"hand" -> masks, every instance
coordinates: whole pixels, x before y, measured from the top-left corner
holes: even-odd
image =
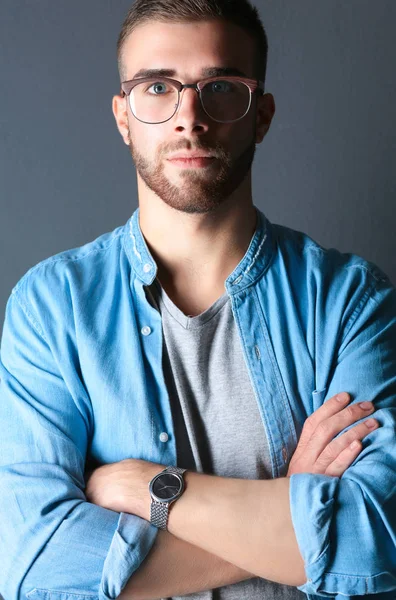
[[[350,395],[344,392],[334,396],[328,400],[305,421],[301,436],[298,445],[289,465],[287,476],[297,473],[316,473],[340,477],[356,458],[362,449],[361,439],[379,426],[378,421],[370,419],[357,425],[335,439],[336,435],[353,423],[371,414],[375,410],[371,401],[366,408],[362,408],[359,403],[346,406],[350,401]],[[372,426],[368,427],[371,420]],[[352,447],[353,442],[357,445]]]
[[[128,459],[115,463],[103,465],[92,472],[86,484],[85,494],[88,501],[92,503],[117,512],[127,512],[149,520],[150,502],[149,483],[154,476],[163,470],[167,466],[138,459]]]

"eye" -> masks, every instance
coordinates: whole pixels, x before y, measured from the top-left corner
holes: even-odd
[[[154,82],[144,91],[151,93],[155,95],[162,95],[168,92],[170,88],[168,88],[167,84],[164,82]]]
[[[232,91],[232,83],[231,83],[227,81],[219,80],[213,82],[209,84],[209,88],[211,92],[216,93],[227,93],[231,91]]]

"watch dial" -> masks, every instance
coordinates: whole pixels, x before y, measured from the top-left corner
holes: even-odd
[[[159,477],[154,481],[152,489],[154,494],[159,498],[165,500],[170,500],[178,494],[181,489],[181,483],[179,479],[176,475],[170,474],[164,474]]]

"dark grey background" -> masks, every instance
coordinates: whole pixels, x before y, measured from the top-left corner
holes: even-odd
[[[273,221],[306,232],[323,245],[356,253],[378,264],[396,283],[395,192],[396,119],[395,114],[396,97],[395,50],[396,1],[390,0],[257,0],[268,34],[270,46],[267,87],[274,95],[278,109],[270,132],[257,152],[254,173],[254,202]],[[18,279],[32,266],[50,255],[82,244],[125,222],[137,205],[135,172],[129,153],[118,132],[111,109],[112,96],[120,90],[116,62],[116,39],[131,0],[70,0],[63,2],[48,0],[0,0],[0,192],[1,212],[0,235],[0,329],[3,322],[6,301]]]

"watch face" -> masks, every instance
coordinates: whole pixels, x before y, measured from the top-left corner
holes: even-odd
[[[174,474],[168,473],[159,475],[155,480],[152,485],[152,491],[157,498],[161,500],[171,500],[178,495],[182,488],[182,484],[178,476]]]

